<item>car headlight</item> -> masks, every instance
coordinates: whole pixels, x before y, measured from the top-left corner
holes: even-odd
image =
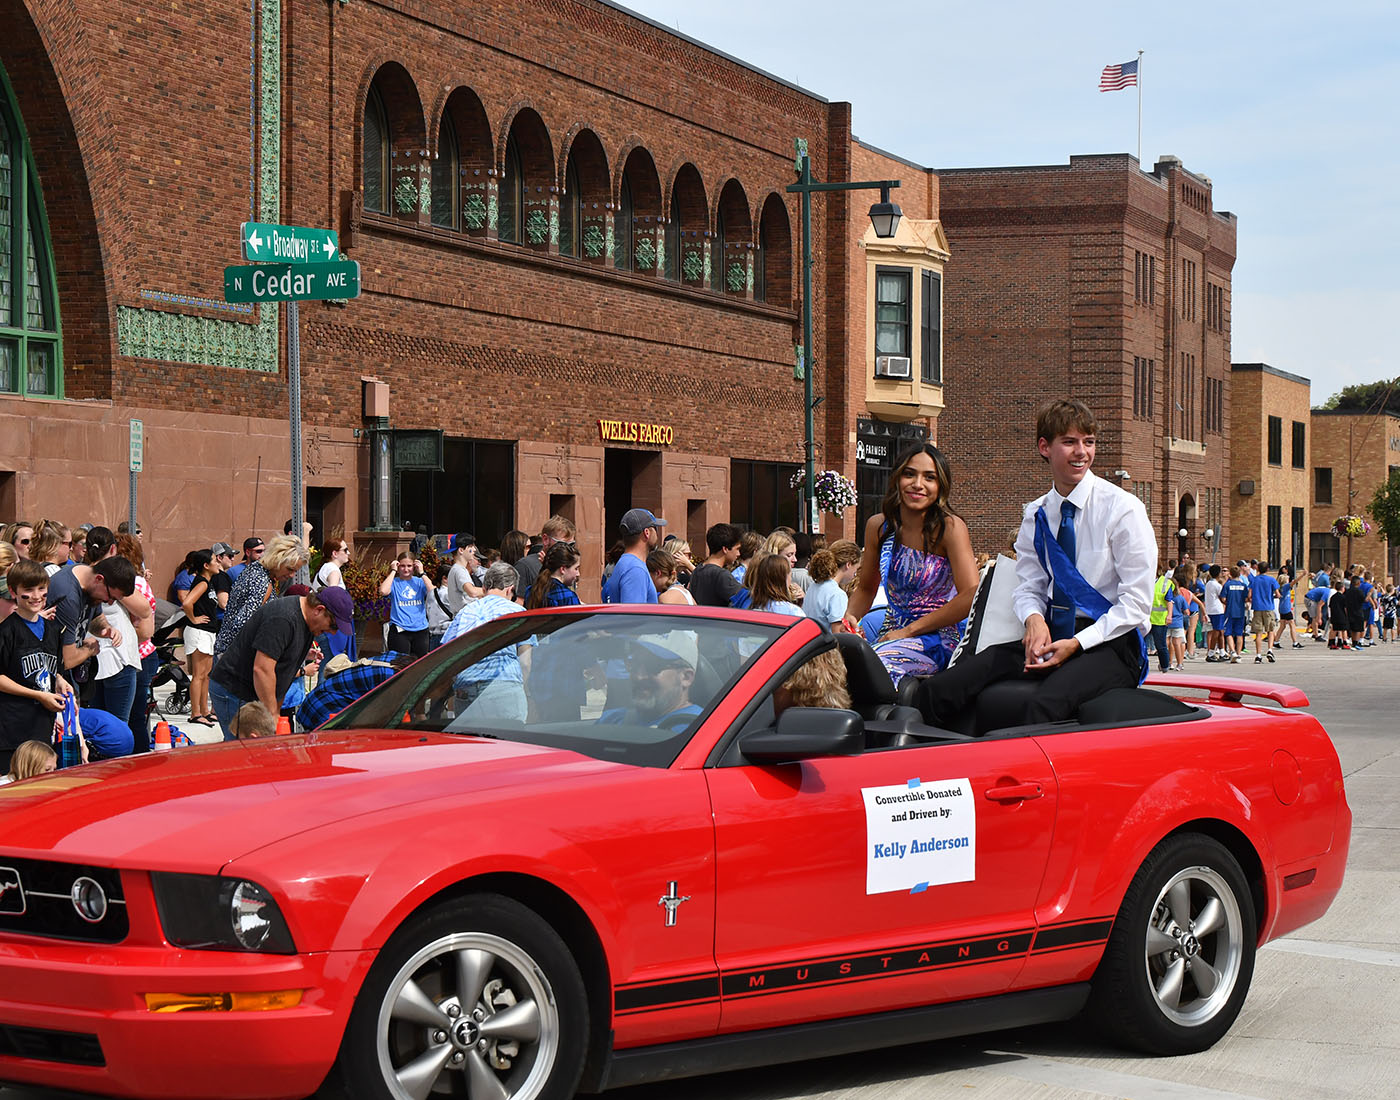
[[[204,875],[153,872],[151,878],[161,922],[167,939],[174,945],[190,948],[292,954],[296,951],[286,923],[270,893],[258,884],[247,880]]]

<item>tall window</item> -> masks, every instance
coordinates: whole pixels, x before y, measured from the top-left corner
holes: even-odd
[[[620,191],[620,199],[615,221],[614,243],[615,267],[630,270],[632,266],[634,239],[634,204],[630,183],[624,175]]]
[[[365,105],[362,132],[362,173],[364,209],[380,212],[387,212],[388,183],[389,179],[389,130],[383,101],[377,89],[371,86]]]
[[[518,144],[513,136],[508,139],[504,169],[499,190],[498,217],[498,239],[505,242],[520,243],[521,222],[523,214],[523,175]]]
[[[1269,465],[1282,466],[1282,418],[1270,416],[1267,422],[1267,461]]]
[[[1204,426],[1206,431],[1218,433],[1223,432],[1223,397],[1224,383],[1223,379],[1216,379],[1206,378],[1205,383]]]
[[[39,181],[4,72],[0,69],[0,392],[33,396],[62,397],[61,344],[57,296]]]
[[[1142,420],[1152,420],[1155,415],[1155,360],[1134,356],[1134,380],[1133,384],[1134,418]]]
[[[1183,259],[1181,273],[1180,302],[1180,313],[1183,318],[1189,320],[1195,320],[1197,316],[1197,264],[1193,261]]]
[[[576,257],[580,255],[582,226],[582,190],[576,163],[571,152],[566,172],[565,194],[560,203],[559,238],[559,251],[561,255]]]
[[[1150,306],[1155,304],[1155,291],[1156,257],[1135,249],[1135,301]]]
[[[433,161],[431,168],[431,224],[448,228],[457,228],[457,213],[460,208],[460,162],[456,137],[449,118],[445,113],[439,127],[437,159]]]
[[[1317,467],[1314,469],[1315,475],[1315,481],[1314,498],[1316,503],[1332,504],[1333,494],[1333,469],[1329,467]]]
[[[1305,510],[1299,507],[1292,507],[1291,512],[1291,559],[1296,568],[1301,566],[1304,560]]]
[[[941,384],[941,294],[942,282],[940,273],[924,270],[921,274],[921,377],[923,382]]]
[[[1266,556],[1270,564],[1276,566],[1280,561],[1281,539],[1281,506],[1271,505],[1267,507],[1266,538],[1267,543]]]
[[[1305,458],[1305,447],[1306,425],[1302,422],[1293,421],[1292,426],[1292,445],[1291,464],[1293,469],[1305,469],[1306,465]]]
[[[876,267],[875,335],[875,356],[908,356],[910,352],[910,307],[911,273],[907,268]]]

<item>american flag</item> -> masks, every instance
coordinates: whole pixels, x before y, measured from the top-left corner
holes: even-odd
[[[1123,64],[1109,64],[1102,71],[1099,88],[1100,92],[1114,91],[1137,85],[1138,79],[1138,61],[1134,60]]]

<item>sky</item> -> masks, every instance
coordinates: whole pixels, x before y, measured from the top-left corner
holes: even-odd
[[[1050,3],[1013,0],[960,3],[894,0],[868,5],[807,0],[624,0],[625,7],[830,100],[852,102],[854,134],[868,143],[932,168],[1068,163],[1071,154],[1137,152],[1137,89],[1100,94],[1097,81],[1105,64],[1132,61],[1142,49],[1142,163],[1149,169],[1162,155],[1177,155],[1188,170],[1212,178],[1214,207],[1238,216],[1237,260],[1232,275],[1232,361],[1263,362],[1312,380],[1312,402],[1319,405],[1343,386],[1400,375],[1394,330],[1400,319],[1400,7],[1391,0],[1361,0],[1332,7],[1295,2],[1190,4]]]

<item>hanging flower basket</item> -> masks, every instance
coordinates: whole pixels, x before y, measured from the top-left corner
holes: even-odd
[[[1349,514],[1338,517],[1333,523],[1331,529],[1334,536],[1339,537],[1359,537],[1368,534],[1372,529],[1372,525],[1359,515]]]
[[[856,488],[853,482],[835,470],[826,470],[815,473],[815,496],[819,507],[823,512],[838,515],[845,510],[855,506],[857,502]],[[799,491],[805,489],[805,471],[799,470],[790,481],[790,487]]]

